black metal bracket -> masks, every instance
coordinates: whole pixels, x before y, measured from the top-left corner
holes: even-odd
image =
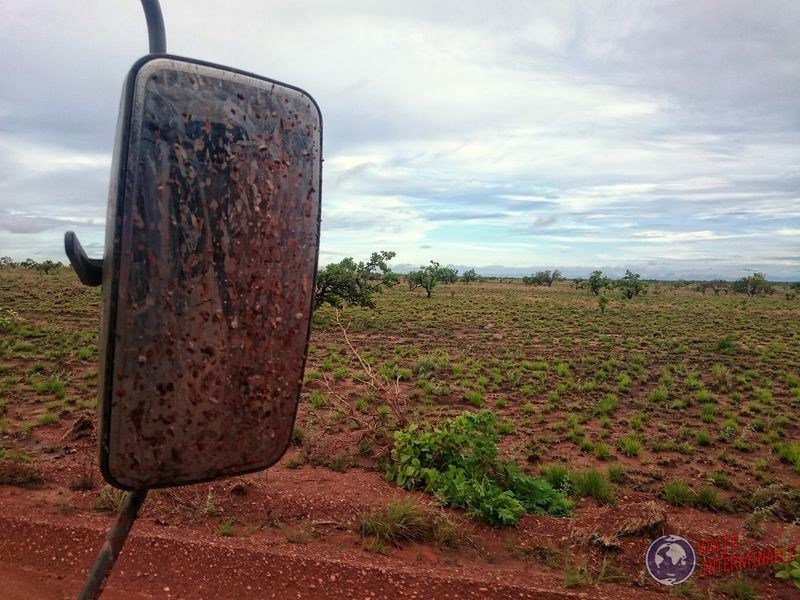
[[[91,286],[98,286],[102,284],[103,268],[103,259],[95,259],[89,258],[74,232],[70,231],[65,233],[65,251],[73,268],[84,285]]]
[[[141,0],[147,22],[150,54],[162,54],[166,53],[166,37],[164,23],[161,9],[158,0]]]
[[[77,600],[97,600],[102,592],[105,583],[136,519],[139,511],[148,493],[147,489],[130,491],[127,495],[117,521],[109,532],[79,596]]]

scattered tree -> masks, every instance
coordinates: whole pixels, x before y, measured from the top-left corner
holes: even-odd
[[[379,292],[385,287],[390,287],[396,284],[400,279],[391,270],[387,262],[395,256],[395,252],[387,251],[373,252],[369,261],[356,263],[352,258],[348,257],[337,263],[330,264],[318,272],[317,279],[314,305],[315,309],[326,303],[338,308],[345,304],[352,306],[358,306],[374,308],[373,294]]]
[[[65,266],[60,262],[55,262],[49,259],[41,262],[33,262],[30,268],[38,272],[48,274],[59,269]]]
[[[770,295],[774,294],[775,290],[774,286],[766,280],[766,277],[763,273],[757,272],[745,277],[741,278],[733,283],[732,288],[734,292],[744,294],[750,297]]]
[[[458,281],[458,270],[452,268],[439,266],[438,268],[439,274],[438,272],[439,281],[446,284],[450,283],[454,283]]]
[[[544,271],[540,271],[527,277],[523,277],[522,280],[525,285],[547,285],[549,288],[553,282],[563,279],[559,270],[550,271],[549,269]]]
[[[439,282],[444,283],[452,283],[458,280],[457,270],[446,267],[442,267],[437,261],[430,261],[430,265],[422,267],[417,270],[409,272],[407,276],[407,281],[409,285],[409,289],[413,290],[419,287],[425,289],[428,298],[430,298],[433,290]]]
[[[588,280],[588,284],[590,289],[593,294],[598,295],[601,290],[609,286],[609,280],[603,274],[601,270],[594,270],[591,274]]]
[[[624,277],[616,282],[616,286],[621,289],[623,297],[627,299],[631,299],[635,296],[646,293],[647,285],[641,279],[639,274],[632,273],[630,270],[626,270],[626,273]]]
[[[727,295],[729,289],[728,284],[725,280],[719,279],[715,279],[706,283],[707,287],[714,292],[715,296],[719,296],[721,292]]]
[[[469,283],[475,281],[479,281],[481,278],[476,272],[474,268],[464,272],[461,277],[461,281],[464,283]]]

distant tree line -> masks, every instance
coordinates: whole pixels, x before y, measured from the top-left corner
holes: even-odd
[[[401,276],[391,270],[388,263],[396,254],[392,251],[373,252],[369,260],[357,262],[351,257],[346,258],[339,262],[327,265],[318,272],[314,303],[315,309],[325,304],[339,308],[345,305],[375,308],[374,295],[400,282]],[[459,279],[458,270],[444,266],[435,260],[428,265],[407,273],[404,278],[411,291],[420,288],[425,290],[429,299],[437,284],[449,284],[460,281],[466,284],[484,279],[473,269],[468,270]]]
[[[546,271],[541,271],[522,278],[522,280],[525,285],[535,285],[539,286],[546,285],[550,288],[553,283],[562,279],[563,278],[559,270],[544,270]]]
[[[2,256],[0,259],[0,268],[23,268],[28,269],[42,273],[50,273],[67,266],[60,262],[54,261],[48,259],[43,261],[38,262],[33,259],[28,258],[23,261],[17,262],[10,257],[6,256]]]
[[[588,289],[593,295],[600,295],[605,290],[619,289],[624,299],[631,299],[637,296],[646,294],[648,289],[648,283],[641,279],[640,274],[627,270],[622,278],[614,280],[604,275],[601,270],[594,270],[587,279],[577,278],[573,280],[574,289]],[[731,292],[745,295],[749,297],[759,297],[773,295],[776,291],[776,286],[768,281],[764,273],[756,272],[731,282],[720,279],[699,282],[694,285],[694,290],[703,293],[710,289],[716,297],[722,294],[726,295]],[[559,271],[541,271],[521,279],[525,285],[552,285],[552,282],[562,278]],[[793,282],[788,285],[787,298],[794,299],[800,292],[800,282]],[[668,284],[675,289],[691,285],[691,282],[681,280]],[[659,282],[655,282],[657,294]]]

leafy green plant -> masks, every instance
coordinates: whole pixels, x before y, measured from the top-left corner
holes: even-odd
[[[775,575],[777,578],[786,580],[791,582],[798,588],[800,588],[800,558],[797,558],[791,562],[780,563],[775,566]]]
[[[405,489],[421,489],[433,494],[445,505],[465,509],[468,515],[496,526],[514,525],[525,512],[556,515],[569,513],[572,504],[544,480],[532,477],[521,472],[514,462],[500,460],[497,445],[500,435],[497,431],[497,417],[488,410],[475,413],[466,412],[453,419],[447,419],[434,428],[421,428],[415,423],[395,433],[393,446],[387,466],[386,479]]]

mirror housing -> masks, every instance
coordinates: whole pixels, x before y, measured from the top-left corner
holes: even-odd
[[[290,440],[301,387],[311,321],[319,246],[322,122],[315,100],[300,89],[238,70],[169,55],[151,55],[136,62],[125,80],[110,185],[105,257],[102,264],[103,310],[101,325],[99,449],[101,470],[108,483],[124,489],[165,487],[211,480],[267,468],[282,456]]]

